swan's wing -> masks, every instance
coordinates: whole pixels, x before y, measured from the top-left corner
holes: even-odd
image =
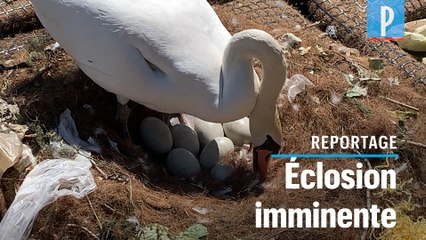
[[[203,0],[176,0],[160,1],[161,4],[154,0],[152,4],[151,9],[146,16],[141,16],[133,18],[128,18],[129,21],[139,21],[132,24],[124,24],[135,26],[135,32],[139,33],[135,43],[150,60],[160,65],[164,64],[163,68],[171,68],[171,71],[208,72],[207,68],[215,64],[221,65],[223,51],[231,36],[222,24],[213,10],[207,2]],[[144,6],[140,5],[142,11]]]
[[[220,64],[225,46],[230,38],[230,34],[226,30],[209,4],[204,0],[73,0],[34,0],[38,16],[43,14],[49,24],[55,24],[57,27],[47,27],[52,34],[58,36],[64,46],[73,45],[81,50],[86,45],[96,41],[99,46],[106,41],[115,41],[130,44],[139,49],[146,59],[166,72],[173,73],[177,71],[199,74],[206,74],[213,64]],[[71,54],[78,52],[82,55],[88,51],[81,52],[77,49],[71,49]]]
[[[224,49],[231,36],[222,24],[210,5],[204,0],[140,0],[135,2],[134,0],[120,1],[127,3],[119,6],[121,9],[111,7],[111,15],[103,15],[106,21],[115,22],[116,26],[122,28],[123,33],[130,36],[134,45],[138,48],[147,60],[154,64],[167,73],[173,74],[177,72],[199,75],[203,78],[208,78],[214,73],[210,72],[219,70],[211,66],[220,66]],[[133,10],[127,14],[123,15],[122,12],[129,11],[129,8]]]
[[[144,59],[165,73],[166,77],[162,80],[156,77],[158,85],[153,86],[154,91],[164,97],[161,102],[167,102],[168,106],[175,104],[189,106],[194,105],[194,99],[206,101],[198,104],[205,106],[217,103],[220,89],[220,76],[223,54],[231,36],[206,0],[121,0],[119,7],[115,6],[115,0],[109,0],[110,8],[105,10],[101,16],[103,21],[112,23],[112,27],[120,32],[123,36],[128,37],[131,44],[139,50]],[[181,103],[176,103],[176,99],[180,99]],[[164,79],[168,80],[168,84],[164,83]],[[104,2],[106,0],[96,0]]]
[[[203,95],[206,102],[214,102],[215,95],[219,90],[219,77],[223,52],[231,36],[208,3],[204,0],[48,0],[32,0],[37,14],[42,22],[52,35],[77,61],[82,69],[94,80],[100,85],[111,92],[128,96],[132,100],[146,103],[146,99],[152,99],[153,105],[159,95],[170,100],[164,99],[160,102],[170,107],[170,102],[176,102],[176,96],[188,96],[189,99]],[[157,76],[153,70],[157,68],[163,72],[165,77]],[[143,87],[145,96],[141,96],[141,87]]]

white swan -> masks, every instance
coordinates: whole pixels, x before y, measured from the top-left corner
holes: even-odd
[[[36,12],[42,23],[51,34],[76,61],[81,69],[93,80],[108,91],[115,93],[120,103],[125,105],[129,99],[161,112],[168,113],[187,113],[212,122],[229,122],[250,115],[250,129],[255,150],[254,166],[259,170],[262,179],[266,177],[268,155],[279,151],[281,140],[281,129],[276,110],[276,100],[286,78],[286,67],[280,44],[271,35],[259,30],[246,30],[231,36],[206,0],[32,0]],[[252,58],[260,59],[264,70],[262,85],[252,67]]]

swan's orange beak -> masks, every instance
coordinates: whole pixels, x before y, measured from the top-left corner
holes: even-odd
[[[280,145],[273,141],[271,137],[268,136],[267,141],[266,139],[265,143],[260,146],[256,147],[254,147],[253,158],[253,168],[254,172],[259,174],[260,181],[262,182],[266,180],[268,175],[268,167],[270,159],[272,154],[276,154],[278,153],[280,149]]]
[[[267,179],[268,167],[272,152],[272,151],[260,149],[258,149],[257,152],[257,156],[254,160],[257,164],[257,172],[258,170],[260,181],[264,181]],[[256,169],[254,169],[255,170],[256,172]]]

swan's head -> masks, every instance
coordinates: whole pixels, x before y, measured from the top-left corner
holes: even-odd
[[[256,118],[252,119],[251,123],[253,146],[254,144],[253,153],[253,168],[254,172],[258,174],[261,181],[265,181],[268,175],[268,166],[271,159],[271,154],[278,154],[281,148],[281,141],[282,135],[281,124],[279,120],[278,114],[276,114],[275,119],[272,123],[268,121],[257,120]]]
[[[267,136],[267,140],[260,146],[254,147],[253,158],[253,170],[259,174],[260,178],[261,181],[265,181],[267,177],[268,169],[269,162],[272,154],[278,154],[278,153],[280,149],[282,147],[269,136]]]

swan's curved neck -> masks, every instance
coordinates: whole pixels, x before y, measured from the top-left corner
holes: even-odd
[[[254,146],[260,146],[266,141],[268,134],[276,143],[280,144],[281,140],[281,129],[276,108],[276,101],[286,78],[286,64],[282,52],[282,47],[272,36],[265,32],[260,30],[246,30],[234,35],[231,39],[224,53],[224,61],[222,66],[223,80],[223,94],[222,99],[226,101],[226,104],[232,104],[234,110],[240,107],[230,103],[227,99],[236,99],[238,95],[251,95],[256,97],[249,99],[245,99],[245,101],[254,101],[250,106],[254,106],[250,115],[250,128]],[[262,63],[263,71],[263,77],[260,85],[256,74],[253,70],[252,63],[252,59],[257,59]]]

